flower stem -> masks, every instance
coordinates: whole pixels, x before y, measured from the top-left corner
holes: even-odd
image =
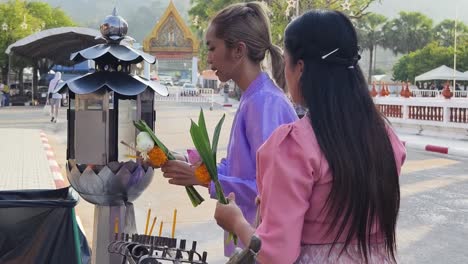
[[[193,206],[196,207],[204,201],[203,197],[201,196],[193,186],[186,186],[185,188],[188,195],[190,199]]]

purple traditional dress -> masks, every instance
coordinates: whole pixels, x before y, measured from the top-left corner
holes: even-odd
[[[297,120],[297,115],[292,105],[286,96],[273,82],[267,74],[262,72],[249,86],[245,92],[241,96],[240,103],[233,122],[227,152],[227,157],[223,159],[218,166],[218,176],[221,184],[226,195],[233,191],[236,196],[236,202],[242,211],[245,217],[249,223],[253,224],[255,219],[256,211],[255,199],[257,195],[256,174],[256,153],[258,149],[266,140],[276,128],[283,124],[290,123]],[[229,244],[225,244],[225,256],[231,256],[235,249],[232,240]],[[213,182],[210,187],[210,194],[212,198],[217,198]],[[227,238],[227,233],[225,233],[225,242]],[[243,247],[239,240],[239,246]]]

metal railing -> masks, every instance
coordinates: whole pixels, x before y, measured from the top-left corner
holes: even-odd
[[[468,103],[467,99],[463,98],[441,99],[443,98],[423,98],[417,97],[409,98],[387,97],[377,97],[373,99],[376,106],[390,121],[409,124],[424,125],[452,128],[459,128],[468,129]]]
[[[411,92],[413,97],[442,97],[442,91],[436,90],[428,90],[416,89],[412,89]],[[453,96],[457,98],[460,97],[467,97],[468,93],[468,91],[451,91],[453,92]]]
[[[195,103],[207,103],[211,105],[211,108],[213,108],[214,100],[214,90],[210,88],[197,88],[195,92],[195,90],[184,90],[182,87],[175,86],[171,87],[168,87],[169,95],[167,96],[161,96],[156,93],[155,101],[164,102],[172,102]]]

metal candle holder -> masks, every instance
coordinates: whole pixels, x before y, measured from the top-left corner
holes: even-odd
[[[207,252],[197,253],[197,242],[193,240],[191,249],[186,248],[186,240],[184,239],[179,240],[179,245],[177,248],[177,239],[164,237],[143,235],[134,234],[130,236],[129,234],[121,233],[120,235],[115,233],[115,240],[108,245],[108,253],[115,254],[122,256],[122,263],[139,264],[152,264],[175,263],[207,264]]]

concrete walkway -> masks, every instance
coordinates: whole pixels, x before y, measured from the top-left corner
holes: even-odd
[[[50,167],[44,146],[41,140],[40,130],[34,129],[0,128],[0,136],[1,140],[0,145],[0,190],[36,189],[55,189],[54,177]]]

